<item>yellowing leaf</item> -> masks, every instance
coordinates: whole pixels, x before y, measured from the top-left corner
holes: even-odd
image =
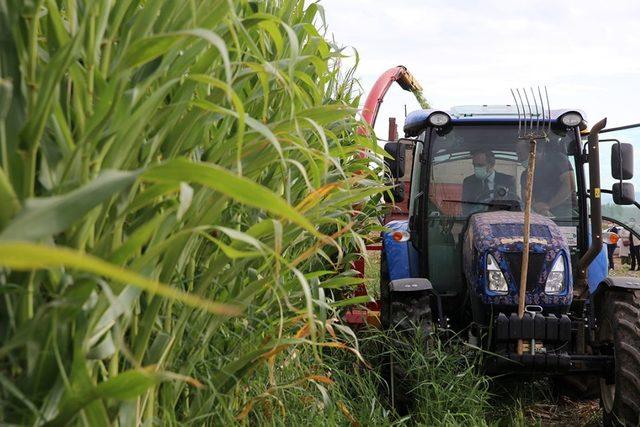
[[[337,401],[337,405],[341,411],[349,421],[350,422],[352,427],[359,427],[360,425],[359,423],[352,415],[345,404],[341,401]]]
[[[240,413],[236,416],[236,420],[240,421],[246,418],[251,411],[254,405],[255,401],[256,400],[252,399],[246,404]]]
[[[325,376],[317,375],[311,375],[307,377],[307,379],[323,383],[328,384],[333,384],[334,382],[333,380]]]

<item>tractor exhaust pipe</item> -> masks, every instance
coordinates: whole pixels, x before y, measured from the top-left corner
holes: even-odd
[[[588,145],[589,149],[588,153],[589,165],[590,195],[591,236],[591,242],[590,246],[586,252],[580,259],[578,263],[578,270],[580,274],[580,279],[586,280],[586,272],[588,267],[591,263],[598,255],[602,248],[602,218],[601,199],[600,176],[599,141],[599,133],[606,125],[607,118],[605,118],[595,124],[591,129],[588,138]]]

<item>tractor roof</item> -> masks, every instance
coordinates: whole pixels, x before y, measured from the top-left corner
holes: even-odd
[[[494,124],[517,124],[519,119],[518,111],[515,105],[467,105],[453,107],[449,110],[425,109],[412,112],[405,118],[404,130],[407,136],[417,136],[427,127],[429,116],[436,112],[443,112],[448,114],[451,118],[451,124],[477,123]],[[581,110],[575,109],[556,109],[550,111],[551,121],[555,122],[564,114],[570,112],[579,112],[586,121],[586,116]],[[529,121],[533,115],[533,121],[535,122],[539,116],[542,121],[542,113],[536,114],[535,107],[532,105],[532,113],[526,112],[526,116]],[[545,111],[544,122],[548,122],[547,112]],[[520,116],[522,119],[522,110]]]

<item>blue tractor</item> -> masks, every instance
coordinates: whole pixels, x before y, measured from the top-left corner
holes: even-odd
[[[408,219],[388,222],[383,238],[380,293],[380,317],[383,328],[404,328],[410,324],[425,332],[454,331],[495,356],[486,357],[483,368],[490,373],[596,379],[587,384],[600,395],[605,425],[640,425],[640,278],[610,276],[605,241],[611,244],[615,237],[603,233],[603,217],[640,243],[640,236],[628,220],[640,217],[640,205],[635,200],[633,184],[633,146],[620,140],[639,135],[639,125],[605,129],[606,118],[588,130],[584,114],[577,110],[551,110],[534,123],[547,129],[545,141],[538,141],[532,183],[527,272],[522,276],[524,247],[524,190],[527,185],[529,142],[521,137],[522,116],[515,106],[467,106],[445,111],[431,109],[415,111],[406,117],[404,128],[406,138],[384,146],[394,159],[387,161],[393,179],[409,176]],[[523,314],[518,313],[521,277],[526,277]],[[601,164],[600,147],[610,147],[610,158]],[[396,200],[404,197],[404,191],[396,191]],[[601,172],[606,188],[601,187]]]

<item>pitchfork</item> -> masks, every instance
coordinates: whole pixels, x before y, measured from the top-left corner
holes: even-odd
[[[526,106],[519,89],[511,89],[511,93],[515,102],[518,114],[518,140],[529,140],[529,150],[527,178],[524,201],[523,254],[519,289],[518,300],[518,315],[521,320],[524,316],[525,308],[526,284],[529,256],[530,222],[533,182],[536,165],[536,144],[538,140],[546,140],[551,126],[551,113],[548,94],[546,87],[544,88],[545,98],[543,100],[542,90],[538,86],[538,95],[540,103],[540,110],[533,87],[530,89],[535,111],[535,128],[534,124],[534,115],[526,88],[523,90]],[[517,354],[522,356],[524,348],[523,340],[519,338],[517,346]],[[535,350],[533,344],[530,350],[533,354]],[[545,117],[545,100],[547,113]]]

